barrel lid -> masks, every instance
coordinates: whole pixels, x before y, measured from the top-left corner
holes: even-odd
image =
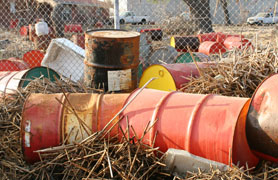
[[[247,124],[246,131],[248,142],[252,150],[253,150],[278,158],[278,111],[277,113],[278,105],[278,97],[277,93],[278,81],[278,74],[274,74],[265,79],[257,88],[251,99],[251,103],[249,107],[247,118]]]
[[[87,34],[93,37],[106,38],[131,38],[140,36],[140,33],[131,31],[124,31],[116,30],[118,31],[112,30],[105,30],[103,31],[88,31]]]
[[[42,74],[45,78],[49,78],[51,82],[52,81],[56,81],[55,80],[54,76],[56,76],[57,79],[60,79],[60,75],[58,73],[51,69],[46,67],[37,67],[33,68],[26,72],[23,78],[24,79],[26,80],[22,81],[21,82],[20,86],[22,87],[26,87],[29,83],[30,81],[27,80],[34,80],[35,78],[39,78]]]
[[[175,82],[171,74],[164,66],[160,65],[151,65],[144,71],[142,76],[140,80],[139,86],[140,88],[148,81],[152,78],[155,77],[159,78],[157,79],[156,79],[148,84],[146,87],[151,89],[155,89],[165,91],[172,91],[177,89],[175,83]]]

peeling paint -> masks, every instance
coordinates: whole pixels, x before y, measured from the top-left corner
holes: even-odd
[[[26,121],[25,132],[25,137],[24,135],[25,141],[25,145],[26,147],[30,147],[30,141],[31,137],[30,136],[31,128],[31,124],[30,120],[28,120]]]

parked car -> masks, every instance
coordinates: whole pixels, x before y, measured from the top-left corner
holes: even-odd
[[[120,14],[120,24],[128,23],[137,24],[145,24],[150,22],[150,20],[149,16],[145,15],[143,16],[139,16],[135,15],[135,13],[131,11],[127,11]]]
[[[250,17],[247,19],[247,23],[252,25],[253,24],[273,24],[278,22],[278,14],[273,15],[273,13],[272,13],[260,12],[262,13],[258,13],[256,16]]]

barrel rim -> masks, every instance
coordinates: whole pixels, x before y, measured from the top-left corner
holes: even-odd
[[[54,74],[52,75],[57,75],[56,77],[57,79],[61,79],[61,75],[57,72],[51,68],[43,66],[38,66],[40,67],[36,67],[26,70],[26,71],[23,76],[22,76],[20,81],[19,83],[19,87],[25,87],[22,85],[24,85],[26,81],[30,81],[26,86],[32,81],[29,80],[35,80],[33,79],[25,79],[28,73],[29,73],[35,70],[40,68],[41,69],[46,69],[50,76],[50,72],[51,70]],[[52,77],[46,77],[49,79]]]
[[[38,153],[34,153],[32,150],[33,141],[30,141],[30,147],[27,147],[24,145],[26,141],[25,136],[26,130],[25,132],[26,121],[29,120],[25,117],[25,113],[30,107],[28,109],[27,105],[29,104],[30,106],[30,102],[29,99],[33,97],[31,96],[39,96],[43,94],[44,93],[30,93],[26,98],[25,102],[23,103],[22,112],[21,110],[22,118],[22,119],[20,123],[20,145],[23,158],[28,164],[32,164],[40,160]],[[60,101],[64,103],[65,101],[65,95],[61,93],[55,93],[53,94],[49,94],[47,95],[52,95],[55,97],[59,98]],[[61,126],[61,122],[59,122],[57,129],[58,136],[56,140],[57,140],[59,139],[60,143],[62,139],[61,136],[62,131]],[[62,117],[64,106],[65,105],[60,104],[58,112],[58,117]],[[30,131],[29,133],[31,133],[31,128]],[[57,119],[57,121],[61,121],[59,120]],[[29,155],[32,154],[32,156]]]
[[[113,39],[125,39],[134,38],[138,38],[140,37],[140,33],[133,31],[129,31],[122,29],[91,29],[89,30],[88,30],[85,32],[85,36],[88,36],[92,38],[98,38]],[[133,36],[125,37],[109,37],[94,35],[88,33],[99,32],[101,31],[112,31],[127,32],[131,32],[135,34]]]
[[[264,85],[264,83],[270,79],[275,76],[278,76],[278,73],[273,73],[271,74],[266,78],[258,85],[251,98],[250,99],[250,104],[248,108],[246,120],[247,122],[250,118],[249,117],[249,115],[252,111],[251,110],[251,108],[255,98],[258,94],[258,93],[263,85]],[[275,161],[278,161],[278,158],[270,155],[264,152],[261,152],[256,149],[251,148],[251,150],[255,152],[256,155],[260,157],[265,158],[268,160],[273,161],[271,160]],[[248,137],[246,134],[247,139],[248,141]]]
[[[158,66],[162,67],[171,75],[171,79],[173,83],[175,86],[175,92],[177,89],[177,85],[173,77],[173,76],[169,70],[162,64],[154,64],[152,65],[151,65],[144,70],[139,81],[139,87],[140,87],[144,86],[141,84],[142,77],[143,79],[144,74],[146,74],[146,71],[149,69],[155,67],[153,66]],[[138,89],[133,90],[135,91]],[[151,89],[153,89],[152,87]]]
[[[278,75],[278,73],[274,73],[270,75],[266,78],[258,85],[251,98],[249,99],[251,99],[249,108],[248,109],[248,114],[251,108],[251,105],[254,99],[257,94],[257,93],[261,87],[267,80],[276,75]]]
[[[236,143],[242,145],[246,146],[243,148],[245,153],[249,152],[249,160],[251,160],[249,163],[256,166],[258,164],[259,160],[258,156],[256,156],[256,155],[251,148],[248,141],[246,131],[246,126],[248,111],[251,104],[251,100],[252,99],[248,98],[242,108],[238,116],[237,121],[234,128],[233,135],[231,151],[230,164],[228,165],[232,166],[233,165],[233,161],[235,161],[234,157],[235,153],[234,154]],[[243,98],[241,99],[245,99],[247,98]],[[239,152],[242,153],[242,152],[243,151]]]

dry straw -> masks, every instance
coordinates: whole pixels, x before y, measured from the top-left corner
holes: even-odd
[[[218,94],[227,96],[244,97],[251,97],[258,85],[266,78],[273,73],[277,73],[278,69],[278,59],[275,51],[268,48],[258,53],[254,53],[253,51],[243,51],[245,52],[237,51],[231,52],[229,57],[221,59],[216,65],[208,67],[209,68],[200,69],[201,73],[201,77],[189,77],[190,82],[185,85],[179,90],[187,93],[210,94]]]
[[[25,88],[20,90],[16,93],[2,98],[0,102],[0,158],[0,176],[4,179],[80,179],[84,178],[103,179],[149,179],[154,176],[157,179],[164,179],[171,176],[161,169],[166,166],[162,162],[163,154],[158,151],[159,148],[150,147],[142,143],[143,136],[139,137],[133,132],[134,136],[129,138],[129,133],[135,129],[131,126],[121,130],[125,135],[120,142],[114,137],[103,136],[109,133],[111,129],[95,133],[85,140],[79,143],[75,143],[70,145],[62,144],[61,146],[37,151],[40,155],[41,161],[31,165],[26,164],[23,160],[20,143],[20,129],[21,113],[24,101],[30,93],[43,93],[47,94],[56,93],[77,93],[93,93],[97,90],[85,88],[82,84],[76,84],[69,81],[66,82],[58,80],[58,82],[51,82],[47,79],[42,79],[38,78],[33,81]],[[147,126],[144,135],[152,128]],[[123,120],[128,121],[127,116]],[[156,157],[155,154],[161,154]]]
[[[22,156],[20,141],[20,131],[21,113],[24,101],[30,93],[43,93],[47,94],[56,93],[92,93],[98,90],[85,88],[83,84],[77,84],[67,81],[50,82],[49,79],[39,78],[34,80],[24,89],[20,89],[14,94],[1,98],[0,103],[0,178],[5,179],[80,179],[84,178],[103,179],[181,179],[181,177],[171,174],[165,170],[165,165],[163,162],[163,153],[160,152],[158,147],[151,147],[142,143],[143,136],[153,127],[148,125],[145,129],[144,133],[142,137],[138,137],[132,126],[127,126],[127,129],[119,129],[125,136],[119,142],[116,137],[108,137],[107,135],[111,129],[105,131],[97,132],[84,141],[70,145],[64,144],[58,147],[36,151],[40,154],[41,161],[31,165],[26,164]],[[199,79],[195,78],[181,89],[186,92],[205,93],[213,93],[232,96],[250,97],[260,82],[271,73],[277,72],[277,60],[275,52],[269,49],[266,49],[258,53],[248,54],[248,51],[241,54],[234,52],[235,57],[231,56],[232,62],[228,63],[220,63],[214,67],[205,69],[201,69],[202,75]],[[197,172],[186,172],[182,179],[278,179],[278,169],[275,164],[266,162],[260,164],[256,169],[252,168],[243,169],[235,166],[224,172],[217,169],[212,169],[208,172],[204,172],[200,170]],[[128,117],[123,117],[122,120],[129,122]],[[130,134],[135,134],[131,138]]]

